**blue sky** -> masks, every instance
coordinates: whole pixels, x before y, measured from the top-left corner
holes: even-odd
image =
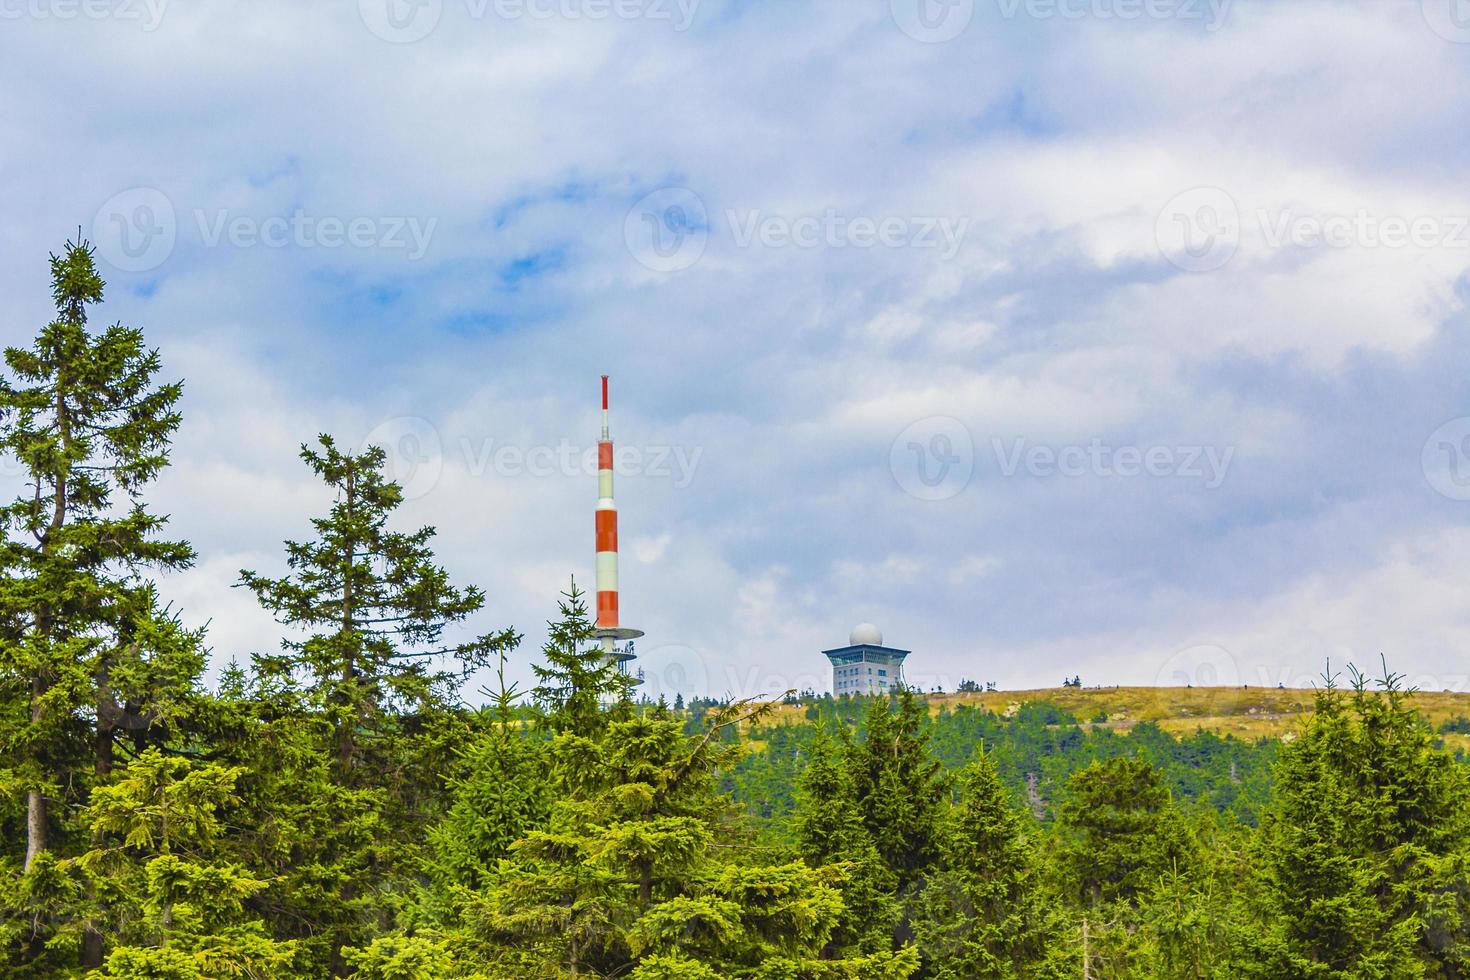
[[[521,677],[570,574],[591,585],[593,481],[580,462],[597,437],[597,375],[612,374],[624,542],[623,619],[648,631],[639,647],[651,690],[744,695],[829,682],[821,653],[866,619],[910,650],[910,678],[952,687],[962,676],[1014,688],[1084,682],[1306,684],[1331,662],[1389,663],[1424,687],[1470,689],[1461,555],[1470,544],[1470,343],[1466,337],[1470,227],[1464,110],[1470,91],[1470,15],[1451,0],[845,0],[831,3],[680,0],[174,0],[0,0],[0,170],[9,203],[1,231],[6,343],[24,342],[49,315],[45,257],[80,227],[97,242],[110,293],[104,316],[141,326],[188,389],[174,463],[153,497],[201,552],[199,566],[162,584],[192,622],[209,622],[216,663],[275,646],[280,631],[232,584],[240,568],[279,569],[280,545],[327,505],[294,453],[317,432],[387,443],[411,494],[403,523],[437,525],[444,563],[490,595],[481,629],[511,624],[527,633]]]

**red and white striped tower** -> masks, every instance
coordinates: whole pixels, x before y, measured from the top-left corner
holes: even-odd
[[[602,378],[602,425],[598,451],[599,466],[598,473],[599,496],[596,507],[596,595],[597,613],[595,633],[609,659],[616,659],[623,670],[635,657],[626,646],[619,648],[616,641],[628,641],[643,636],[642,631],[619,626],[618,547],[617,511],[614,501],[614,453],[609,424],[609,378],[605,374]]]

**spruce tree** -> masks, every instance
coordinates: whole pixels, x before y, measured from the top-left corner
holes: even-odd
[[[945,980],[1009,980],[1042,975],[1039,967],[1060,930],[1045,901],[1038,874],[1038,856],[992,760],[982,751],[977,760],[963,770],[958,783],[959,801],[945,819],[939,866],[926,883],[915,918],[917,941],[926,963],[926,975]]]
[[[403,813],[399,802],[408,773],[391,782],[379,774],[372,785],[342,785],[333,752],[334,727],[314,694],[273,670],[259,671],[250,669],[227,668],[215,696],[201,700],[194,722],[215,763],[238,772],[228,828],[241,863],[273,886],[250,900],[273,938],[295,941],[300,977],[323,977],[341,973],[346,967],[338,952],[340,946],[369,944],[393,909],[418,856],[413,852],[422,825]]]
[[[340,450],[331,436],[323,434],[316,449],[303,444],[300,456],[336,495],[328,514],[312,520],[318,539],[307,542],[286,541],[288,575],[275,579],[242,569],[240,580],[284,626],[311,632],[305,640],[283,640],[284,656],[263,659],[261,663],[288,674],[307,673],[333,726],[336,764],[340,778],[349,779],[361,761],[362,735],[379,735],[396,710],[435,710],[448,702],[460,679],[518,641],[511,629],[456,643],[443,643],[445,628],[462,622],[482,608],[486,599],[477,587],[456,588],[435,561],[430,543],[436,531],[430,526],[409,533],[390,530],[387,523],[403,499],[401,487],[384,477],[385,451],[372,446],[357,454]],[[433,669],[434,660],[453,660],[454,670]]]
[[[1058,829],[1061,836],[1063,870],[1074,897],[1086,907],[1117,901],[1133,904],[1149,894],[1169,867],[1189,860],[1187,834],[1160,772],[1144,758],[1119,758],[1094,763],[1073,775],[1068,784],[1067,798],[1059,810]]]
[[[239,803],[233,788],[242,771],[214,765],[200,766],[150,747],[128,764],[119,781],[97,789],[82,818],[101,843],[74,862],[107,900],[97,912],[115,946],[97,976],[109,978],[166,977],[182,980],[204,980],[224,975],[287,979],[296,976],[294,943],[275,941],[247,907],[247,902],[272,884],[234,860],[223,837],[230,811]]]
[[[594,641],[595,626],[590,619],[585,597],[573,578],[568,590],[558,599],[559,617],[548,623],[548,637],[542,651],[543,663],[532,665],[538,682],[531,698],[541,710],[540,725],[553,733],[591,737],[601,732],[610,720],[629,717],[632,682]],[[615,708],[613,712],[605,711],[608,706]]]
[[[434,871],[442,882],[475,890],[488,884],[499,861],[507,855],[510,846],[546,821],[550,788],[545,779],[546,743],[526,731],[516,713],[517,690],[505,680],[505,657],[502,651],[497,671],[499,686],[491,695],[492,727],[476,737],[463,753],[462,773],[447,780],[451,802],[445,818],[430,831]]]
[[[1413,709],[1412,695],[1386,667],[1377,692],[1354,670],[1350,693],[1344,693],[1329,679],[1300,735],[1282,751],[1277,768],[1277,790],[1262,837],[1269,900],[1263,914],[1276,945],[1274,969],[1316,978],[1427,976],[1470,976],[1470,799],[1465,771],[1435,745],[1435,737]],[[1269,945],[1256,959],[1271,964]]]
[[[118,688],[128,686],[148,701],[154,692],[132,683],[144,675],[138,659],[153,638],[172,649],[159,655],[174,658],[168,674],[190,675],[200,664],[197,644],[169,631],[168,616],[159,611],[144,572],[185,569],[195,557],[188,543],[160,539],[167,518],[149,512],[141,493],[167,464],[169,439],[179,424],[180,383],[156,383],[160,356],[145,346],[142,331],[117,324],[95,332],[88,327],[88,308],[102,301],[104,288],[88,243],[78,240],[50,259],[56,317],[41,329],[31,347],[5,349],[9,377],[0,379],[0,450],[18,460],[28,489],[0,511],[6,536],[0,560],[0,680],[8,699],[24,703],[24,718],[1,736],[13,781],[24,786],[27,803],[25,866],[29,869],[47,849],[58,820],[52,801],[75,804],[85,783],[78,770],[106,773],[119,718]],[[146,727],[151,708],[135,701],[130,723]]]
[[[552,752],[557,783],[570,789],[553,807],[549,824],[514,845],[499,878],[472,917],[488,930],[485,940],[497,959],[489,974],[496,977],[596,975],[642,977],[861,977],[894,980],[909,976],[918,962],[911,950],[824,961],[822,954],[845,911],[838,874],[800,864],[769,865],[738,860],[735,851],[742,838],[730,799],[716,789],[715,777],[739,749],[721,733],[751,719],[741,704],[717,711],[703,734],[687,735],[680,721],[651,714],[612,721],[595,739],[564,732],[556,737]]]
[[[843,893],[848,912],[831,937],[832,951],[874,952],[891,949],[897,910],[895,898],[897,878],[879,855],[864,824],[845,755],[852,750],[844,728],[838,729],[844,756],[840,757],[824,727],[820,727],[810,747],[810,760],[800,779],[793,828],[797,846],[804,860],[814,868],[838,866],[845,870]]]
[[[929,749],[929,725],[926,705],[905,687],[895,696],[897,711],[891,709],[888,698],[869,698],[862,740],[849,755],[856,800],[878,853],[895,875],[900,891],[917,884],[938,854],[941,816],[949,793],[948,780]]]

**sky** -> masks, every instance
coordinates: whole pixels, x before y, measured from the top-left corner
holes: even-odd
[[[277,647],[283,631],[235,583],[242,568],[280,573],[283,539],[302,539],[331,500],[296,454],[323,431],[354,447],[381,443],[407,494],[396,527],[436,526],[437,555],[457,580],[486,590],[473,633],[514,626],[526,635],[510,673],[525,680],[568,581],[591,588],[599,375],[611,374],[622,531],[622,621],[647,631],[637,647],[647,693],[742,697],[831,684],[825,650],[868,621],[906,650],[910,683],[952,689],[964,678],[1016,690],[1062,683],[1311,685],[1326,669],[1390,667],[1424,689],[1470,690],[1470,627],[1462,558],[1470,544],[1469,182],[1470,3],[1456,0],[150,0],[0,0],[1,341],[25,346],[51,314],[46,255],[80,232],[94,243],[109,291],[94,320],[140,326],[186,391],[171,466],[147,495],[200,557],[159,587],[190,624],[208,625],[213,669]]]

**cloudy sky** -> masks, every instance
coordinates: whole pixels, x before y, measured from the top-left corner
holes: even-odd
[[[1327,662],[1389,663],[1424,687],[1470,689],[1464,556],[1470,548],[1470,182],[1466,178],[1470,11],[1453,0],[838,0],[0,0],[0,145],[3,341],[24,344],[50,315],[46,256],[80,228],[95,243],[110,288],[102,317],[141,326],[188,389],[172,467],[151,497],[200,552],[198,567],[161,583],[192,623],[209,622],[216,665],[276,646],[280,630],[233,584],[240,568],[280,570],[281,546],[329,503],[295,454],[317,432],[385,444],[410,495],[402,525],[435,524],[443,563],[490,595],[480,630],[512,624],[526,633],[520,677],[570,576],[590,586],[598,374],[611,373],[621,473],[623,621],[648,631],[639,648],[650,691],[746,694],[829,683],[823,648],[842,644],[854,622],[875,621],[924,687],[970,678],[1015,688],[1083,682],[1308,684]]]

